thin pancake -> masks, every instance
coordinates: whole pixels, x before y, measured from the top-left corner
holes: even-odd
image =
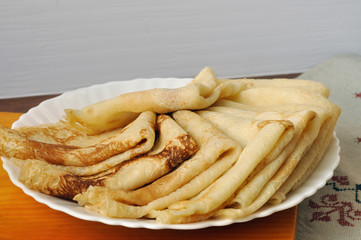
[[[89,166],[102,163],[109,158],[123,153],[129,150],[134,150],[138,148],[142,148],[141,154],[150,149],[154,142],[155,135],[154,128],[156,115],[152,112],[144,112],[134,121],[130,124],[116,132],[111,136],[107,135],[107,138],[101,138],[101,141],[91,145],[82,147],[70,145],[56,144],[42,142],[30,139],[15,130],[4,127],[0,127],[0,149],[3,154],[8,157],[12,157],[22,159],[36,159],[45,161],[49,163],[59,165],[80,167]],[[146,141],[149,143],[146,149],[144,148]]]
[[[279,89],[290,88],[297,88],[302,89],[316,93],[321,95],[327,98],[329,96],[329,92],[330,92],[328,87],[322,83],[314,81],[298,79],[275,78],[271,79],[255,79],[246,78],[242,79],[235,79],[231,81],[239,81],[247,84],[249,88],[270,87],[275,87]]]
[[[270,121],[263,126],[261,130],[243,150],[235,164],[209,187],[206,192],[203,192],[201,197],[193,199],[176,202],[168,207],[168,210],[159,211],[158,213],[157,220],[162,221],[162,223],[174,223],[175,219],[179,223],[179,217],[191,216],[196,214],[199,217],[206,215],[215,210],[230,198],[247,177],[257,165],[273,148],[276,144],[279,138],[286,129],[293,126],[290,121]]]
[[[308,178],[308,177],[313,171],[316,168],[328,145],[333,132],[332,123],[331,119],[325,122],[321,128],[320,133],[317,137],[312,145],[304,155],[288,179],[272,197],[271,196],[270,202],[274,204],[279,203],[286,199],[286,194],[293,189],[295,189],[302,184],[304,180]]]
[[[153,111],[159,113],[166,113],[184,109],[202,109],[212,104],[218,99],[233,95],[244,89],[245,85],[241,82],[221,81],[217,79],[212,69],[206,67],[185,87],[174,89],[154,89],[123,94],[117,97],[90,105],[80,110],[70,109],[66,109],[66,121],[72,125],[90,133],[97,133],[124,126],[138,114],[145,111]]]
[[[85,205],[111,216],[126,217],[135,217],[134,213],[141,214],[145,214],[152,210],[164,208],[176,201],[188,198],[198,193],[208,186],[218,177],[231,166],[238,157],[240,150],[240,146],[235,142],[218,131],[209,123],[196,114],[189,111],[179,111],[173,114],[176,120],[197,142],[200,147],[199,151],[190,159],[183,163],[176,169],[172,172],[157,180],[151,184],[133,191],[106,190],[99,187],[89,188],[88,191],[75,197],[80,204]],[[99,190],[106,197],[107,201],[98,194]],[[143,207],[135,207],[134,204],[137,205],[147,205]],[[111,202],[112,209],[109,208]]]
[[[55,166],[45,162],[36,160],[25,160],[25,163],[21,165],[21,170],[19,180],[32,189],[48,194],[68,199],[72,199],[76,195],[87,190],[88,186],[102,186],[107,188],[128,190],[137,188],[149,183],[172,170],[189,157],[197,150],[197,146],[194,140],[168,116],[163,115],[158,117],[157,124],[158,125],[159,137],[154,149],[145,155],[139,157],[125,162],[98,174],[86,177],[75,175],[60,169]]]

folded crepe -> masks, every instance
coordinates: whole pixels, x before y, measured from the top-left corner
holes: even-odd
[[[325,95],[305,89],[299,88],[294,88],[280,89],[273,87],[260,87],[246,90],[239,94],[235,100],[242,103],[255,106],[259,106],[261,105],[266,106],[279,105],[293,103],[307,107],[310,109],[314,108],[320,121],[314,129],[318,129],[316,137],[314,135],[315,131],[309,133],[311,134],[314,142],[319,133],[324,141],[317,141],[311,147],[318,149],[322,152],[321,156],[327,147],[331,138],[335,126],[338,118],[342,110],[336,105],[327,99]],[[303,167],[299,167],[297,171],[293,171],[291,175],[298,176],[289,178],[285,184],[288,187],[281,188],[283,189],[272,197],[276,200],[278,197],[280,202],[285,196],[307,171],[313,165],[313,169],[317,166],[319,161],[322,158],[310,157],[310,155],[306,158],[302,158],[301,162]],[[325,131],[329,133],[329,137],[327,138],[322,137],[322,131]],[[327,130],[324,130],[325,122],[329,120],[330,122],[328,125]],[[308,175],[309,175],[311,171],[310,169]]]
[[[181,126],[194,138],[198,145],[199,149],[196,154],[176,168],[175,170],[160,178],[148,185],[132,191],[125,191],[101,188],[102,187],[91,187],[84,193],[77,195],[74,199],[81,204],[105,215],[115,217],[138,218],[150,213],[153,210],[163,209],[174,202],[192,197],[206,188],[227,170],[238,158],[241,148],[237,143],[220,132],[211,124],[193,112],[184,110],[175,112],[173,116],[177,123]]]
[[[86,167],[90,168],[95,165],[102,170],[110,166],[114,166],[122,161],[127,160],[148,151],[153,145],[155,137],[154,128],[156,116],[155,113],[149,111],[143,113],[135,120],[124,128],[115,130],[111,134],[107,133],[106,137],[100,136],[97,141],[95,135],[92,141],[87,141],[90,138],[79,133],[75,135],[84,146],[70,145],[63,141],[55,143],[49,143],[36,140],[35,136],[29,137],[15,130],[0,126],[0,147],[1,151],[5,156],[23,159],[36,159],[45,161],[52,164],[73,167]],[[32,131],[38,133],[46,127],[32,127]],[[126,159],[119,156],[125,153]],[[28,136],[30,132],[28,127],[27,132]],[[52,133],[49,131],[44,131],[44,133]],[[69,137],[66,135],[63,140]],[[114,160],[113,156],[118,156]],[[89,146],[85,143],[90,142]]]
[[[236,207],[219,210],[216,215],[219,217],[234,218],[244,217],[257,210],[269,200],[279,203],[285,199],[285,195],[294,187],[296,183],[305,179],[306,173],[309,175],[317,165],[331,138],[334,126],[340,113],[339,107],[332,103],[322,94],[318,92],[300,88],[292,88],[280,89],[273,87],[256,87],[242,92],[240,95],[232,99],[238,103],[227,101],[217,104],[224,106],[231,106],[240,108],[255,109],[259,111],[266,109],[310,110],[314,111],[316,115],[304,130],[294,150],[274,176],[269,180],[255,200],[251,204],[249,200],[244,204],[235,205]],[[319,155],[315,152],[322,151]],[[324,136],[328,133],[328,138]],[[308,154],[310,150],[313,154]],[[238,195],[241,196],[242,192]]]
[[[307,137],[311,131],[314,131],[315,119],[317,119],[312,111],[311,113],[307,112],[301,112],[293,116],[293,121],[296,127],[296,130],[293,138],[283,150],[273,161],[269,162],[249,177],[248,181],[245,185],[241,186],[236,195],[230,202],[230,207],[218,211],[214,216],[225,218],[236,218],[243,217],[257,210],[266,203],[291,174],[293,170],[300,160],[305,151],[312,143],[311,139]],[[298,119],[297,117],[302,117]]]
[[[183,161],[189,158],[197,149],[197,143],[172,119],[167,115],[162,115],[157,117],[157,125],[158,137],[156,143],[151,151],[134,159],[123,162],[103,172],[89,176],[81,176],[72,174],[53,165],[43,161],[28,159],[22,164],[20,164],[21,168],[19,179],[23,183],[30,188],[48,194],[72,200],[74,196],[87,190],[88,186],[101,186],[107,188],[128,190],[137,188],[149,183],[167,173],[175,168]]]
[[[173,203],[192,197],[201,190],[205,193],[210,187],[210,183],[212,183],[234,163],[235,159],[228,155],[224,155],[206,170],[186,184],[167,195],[154,200],[146,204],[141,206],[134,206],[135,202],[130,199],[125,197],[123,192],[114,190],[106,190],[99,187],[93,187],[88,189],[88,191],[74,198],[79,201],[79,203],[108,216],[117,217],[139,218],[144,216],[157,219],[159,221],[167,223],[176,223],[175,220],[164,219],[164,212],[159,210],[164,209]],[[206,129],[197,129],[207,123],[201,119],[206,119],[221,132],[225,133],[223,127],[219,128],[218,123],[223,122],[227,129],[226,134],[235,133],[232,138],[237,140],[241,145],[250,142],[264,126],[273,123],[269,120],[263,121],[264,120],[256,121],[252,119],[243,118],[232,119],[231,115],[201,111],[197,112],[202,118],[196,117],[198,116],[187,111],[180,111],[174,114],[176,119],[182,124],[186,124],[189,131],[200,130],[201,134]],[[282,120],[277,123],[282,123],[288,126],[279,137],[274,145],[269,151],[267,155],[260,159],[253,169],[260,167],[260,163],[267,158],[271,161],[287,144],[293,137],[293,127],[291,122]],[[177,218],[178,223],[192,221],[197,221],[211,217],[216,212],[213,210],[207,213],[186,215],[182,218]],[[313,113],[305,113],[304,115],[312,119]],[[215,209],[225,205],[224,202]],[[206,137],[198,140],[206,141]],[[132,196],[137,199],[140,196]],[[97,196],[102,196],[105,198],[95,197]],[[243,176],[250,176],[247,173]],[[200,187],[204,183],[208,184]],[[193,136],[197,139],[197,135]]]
[[[326,149],[331,139],[333,132],[334,126],[331,119],[324,122],[317,137],[311,147],[304,154],[302,158],[294,169],[291,174],[280,188],[274,194],[269,201],[274,204],[280,203],[286,199],[286,194],[292,190],[296,189],[308,178],[318,165],[323,156]]]
[[[72,109],[65,110],[66,116],[65,120],[72,126],[79,128],[88,133],[93,134],[124,126],[134,119],[140,113],[146,111],[152,111],[158,113],[166,113],[184,109],[192,110],[197,109],[202,109],[209,106],[219,99],[236,94],[246,87],[245,83],[238,81],[229,81],[219,80],[211,68],[205,67],[187,86],[175,89],[154,89],[123,94],[113,98],[90,105],[80,110]]]
[[[144,217],[149,218],[156,218],[158,210],[166,209],[170,205],[178,201],[191,198],[196,195],[204,189],[205,189],[233,165],[239,155],[239,149],[234,149],[221,155],[217,161],[206,170],[202,172],[187,183],[169,194],[153,200],[145,205],[140,206],[125,202],[124,200],[117,198],[116,190],[111,190],[101,187],[96,186],[94,187],[90,187],[85,193],[77,195],[74,199],[78,201],[78,203],[103,215],[112,217],[123,218],[140,218]]]
[[[290,121],[284,120],[275,121],[267,121],[260,125],[260,130],[256,135],[244,148],[234,165],[215,181],[204,191],[200,195],[188,200],[179,201],[171,205],[166,209],[155,213],[157,220],[163,223],[182,223],[187,222],[191,219],[192,221],[212,216],[216,210],[222,207],[233,197],[235,192],[239,188],[249,175],[256,167],[272,150],[276,146],[278,141],[285,131],[294,126]]]
[[[312,111],[280,112],[267,112],[247,111],[239,108],[223,107],[211,107],[204,111],[200,111],[200,115],[204,117],[216,125],[219,129],[241,142],[248,143],[243,140],[244,136],[248,136],[255,124],[261,121],[278,120],[288,120],[292,122],[294,126],[294,131],[287,130],[280,138],[277,144],[262,162],[255,168],[241,187],[238,193],[231,203],[237,203],[243,206],[245,206],[252,202],[269,180],[281,166],[287,158],[296,147],[302,134],[307,126],[315,117],[316,113]],[[240,127],[242,121],[250,117],[253,119],[248,127],[246,127],[241,131],[235,130]]]

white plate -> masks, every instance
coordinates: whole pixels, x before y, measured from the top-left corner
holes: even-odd
[[[134,228],[165,229],[197,229],[215,226],[222,226],[231,224],[237,222],[246,222],[256,218],[268,216],[276,212],[290,208],[298,204],[307,197],[311,196],[319,189],[325,185],[327,180],[331,177],[340,160],[339,155],[339,141],[334,133],[332,140],[325,154],[318,167],[305,183],[301,187],[287,195],[287,199],[279,205],[269,205],[265,206],[253,214],[245,218],[234,220],[209,220],[195,223],[185,224],[166,225],[157,223],[153,220],[144,220],[118,219],[101,216],[93,212],[78,205],[77,203],[46,195],[29,189],[18,181],[19,169],[3,156],[3,167],[7,171],[12,182],[26,193],[39,202],[47,205],[51,208],[61,211],[78,218],[91,221],[96,221],[111,225],[119,225]],[[154,78],[152,79],[138,79],[129,81],[111,82],[105,84],[92,86],[68,92],[56,97],[43,102],[39,105],[20,117],[20,119],[13,124],[13,128],[22,126],[39,125],[37,124],[56,122],[64,115],[64,109],[69,108],[79,109],[93,103],[116,96],[122,93],[155,88],[174,88],[184,86],[192,79],[160,78]]]

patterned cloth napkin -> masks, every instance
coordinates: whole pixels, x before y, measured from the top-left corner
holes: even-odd
[[[300,79],[305,79],[318,81],[327,85],[330,89],[330,100],[337,104],[342,108],[342,112],[336,127],[336,134],[340,141],[341,152],[340,155],[340,163],[333,176],[322,189],[318,190],[316,194],[306,199],[299,205],[297,233],[296,238],[299,240],[338,239],[361,239],[361,56],[347,54],[336,56],[321,63],[298,77]]]

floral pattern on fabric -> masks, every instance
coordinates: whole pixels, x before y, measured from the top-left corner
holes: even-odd
[[[347,176],[334,176],[325,186],[330,186],[335,193],[331,194],[327,194],[321,197],[319,202],[314,201],[310,199],[308,205],[310,208],[315,210],[312,215],[310,222],[317,221],[326,222],[337,221],[339,225],[352,227],[355,226],[355,222],[361,220],[361,200],[360,198],[361,184],[355,184],[353,187],[350,183]],[[350,201],[343,201],[339,200],[340,197],[338,193],[346,192],[344,191],[350,191],[354,193],[354,202]]]

